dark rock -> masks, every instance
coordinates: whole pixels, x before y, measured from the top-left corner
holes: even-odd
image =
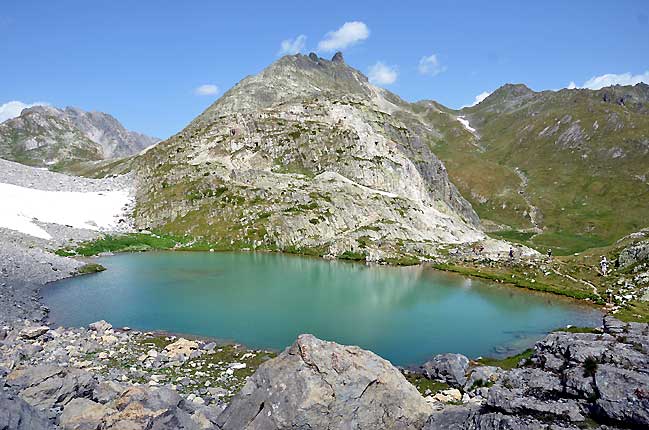
[[[443,380],[451,386],[460,388],[464,386],[467,379],[466,375],[469,364],[469,360],[466,356],[459,354],[448,353],[437,355],[423,365],[422,368],[425,376],[430,379],[436,379]]]
[[[312,52],[308,54],[308,56],[312,61],[316,61],[316,63],[319,59],[319,57],[313,52]]]
[[[322,341],[311,335],[301,335],[294,344],[274,359],[263,363],[219,417],[217,423],[222,430],[245,428],[251,430],[259,429],[334,428],[373,429],[387,428],[394,429],[421,429],[430,413],[430,408],[414,387],[406,381],[402,374],[388,362],[372,353],[353,346],[342,346],[332,342]]]
[[[335,53],[331,61],[337,63],[344,63],[344,60],[342,52],[339,51]]]

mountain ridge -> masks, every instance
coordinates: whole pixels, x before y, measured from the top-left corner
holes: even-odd
[[[39,167],[58,168],[81,162],[102,160],[122,157],[135,154],[161,140],[125,129],[121,123],[111,115],[98,111],[89,112],[73,107],[60,108],[44,105],[25,108],[19,116],[0,123],[0,157],[5,159]]]

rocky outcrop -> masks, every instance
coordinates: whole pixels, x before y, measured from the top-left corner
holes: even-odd
[[[37,409],[51,416],[64,407],[73,399],[79,397],[90,397],[97,383],[96,379],[88,372],[78,369],[61,367],[54,365],[39,365],[16,370],[10,373],[5,382],[9,387],[20,393],[21,398]]]
[[[320,340],[310,335],[301,335],[295,343],[275,359],[262,365],[217,420],[222,430],[237,429],[344,428],[349,429],[421,429],[430,412],[430,408],[421,396],[390,363],[371,353],[356,347],[344,346]]]
[[[159,139],[126,130],[113,116],[99,112],[86,112],[76,108],[59,109],[51,106],[36,106],[23,110],[19,117],[7,120],[0,125],[0,158],[16,161],[38,167],[63,166],[69,163],[98,160],[132,155],[160,141]]]
[[[646,262],[649,261],[649,240],[645,240],[647,241],[642,241],[625,248],[621,252],[618,258],[620,268],[626,268],[642,262]]]
[[[611,317],[606,317],[601,333],[578,333],[560,332],[552,333],[536,344],[534,354],[525,366],[507,371],[477,367],[472,370],[464,389],[471,401],[464,406],[437,408],[426,424],[426,429],[532,429],[578,429],[588,420],[607,423],[612,426],[643,428],[649,426],[649,341],[649,324],[623,323]]]

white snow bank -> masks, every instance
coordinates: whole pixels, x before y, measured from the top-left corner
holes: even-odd
[[[43,229],[32,221],[37,220],[41,222],[72,226],[76,228],[93,230],[110,229],[117,226],[118,219],[123,215],[125,206],[130,202],[129,192],[125,191],[83,192],[69,192],[47,191],[0,183],[0,227],[18,231],[33,236],[49,240],[51,236]]]
[[[474,134],[476,133],[476,129],[470,126],[470,124],[468,120],[463,116],[456,117],[456,119],[470,132]]]

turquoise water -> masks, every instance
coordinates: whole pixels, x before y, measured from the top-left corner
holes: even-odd
[[[251,347],[282,349],[293,342],[299,333],[312,333],[321,338],[345,344],[354,344],[373,351],[396,364],[404,365],[421,363],[435,353],[458,352],[471,356],[495,356],[517,352],[531,345],[548,331],[566,325],[597,325],[601,321],[598,311],[566,299],[469,279],[420,267],[398,268],[357,264],[276,254],[234,253],[161,253],[122,254],[97,260],[109,269],[102,273],[59,281],[44,289],[45,302],[51,309],[50,317],[57,325],[82,326],[103,318],[116,326],[194,334],[237,341]]]

